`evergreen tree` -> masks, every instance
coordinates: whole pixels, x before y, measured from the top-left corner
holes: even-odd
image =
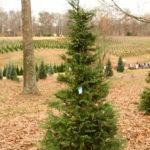
[[[20,75],[20,71],[18,66],[16,66],[16,71],[17,75]]]
[[[146,80],[147,83],[150,83],[150,72],[149,72],[147,77]]]
[[[0,80],[4,79],[3,78],[3,72],[1,68],[0,69]]]
[[[12,65],[12,67],[10,75],[10,79],[16,81],[18,80],[17,75],[16,67]]]
[[[43,61],[42,60],[39,68],[39,79],[45,79],[47,76],[46,69]]]
[[[6,76],[6,69],[7,71],[6,67],[6,65],[3,70],[3,76],[7,77]]]
[[[23,75],[23,68],[21,66],[20,71],[20,75]]]
[[[121,139],[117,139],[117,132],[116,117],[111,105],[106,102],[105,99],[108,94],[108,87],[104,80],[102,69],[95,63],[97,58],[93,48],[95,40],[95,36],[91,32],[91,27],[89,23],[91,20],[94,14],[92,11],[86,11],[79,6],[79,0],[69,0],[69,4],[71,5],[73,9],[69,11],[70,17],[70,24],[69,26],[71,30],[70,37],[71,43],[67,53],[69,57],[63,56],[67,67],[72,69],[64,74],[66,75],[60,75],[60,80],[62,77],[67,84],[67,88],[59,91],[56,96],[59,100],[52,102],[50,106],[59,110],[60,114],[56,115],[49,111],[49,116],[45,125],[46,133],[44,138],[42,142],[42,149],[47,150],[120,150],[122,145]]]
[[[113,74],[113,72],[110,59],[109,58],[106,65],[105,74],[107,77],[109,76],[112,76]]]
[[[49,74],[53,74],[54,73],[54,69],[52,65],[50,63],[48,71]]]
[[[150,115],[150,88],[148,87],[144,88],[144,91],[142,92],[140,101],[139,106],[139,110],[143,111],[147,111],[145,112]],[[150,72],[149,72],[147,77],[146,80],[147,83],[150,83]]]
[[[117,68],[116,68],[118,72],[123,72],[124,70],[124,64],[122,60],[122,57],[119,57],[118,61]]]
[[[9,63],[6,68],[6,75],[7,79],[10,79],[11,77],[12,66],[13,65]]]

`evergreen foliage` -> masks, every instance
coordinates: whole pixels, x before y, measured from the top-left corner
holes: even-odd
[[[1,68],[0,69],[0,80],[4,79],[3,78],[3,72]]]
[[[6,67],[6,75],[7,79],[10,79],[11,77],[12,66],[13,65],[9,63]]]
[[[42,149],[45,150],[118,150],[122,149],[122,140],[117,137],[117,132],[116,117],[111,105],[107,103],[105,99],[108,94],[108,87],[103,76],[102,68],[95,64],[96,59],[96,55],[93,48],[95,40],[95,36],[92,35],[91,30],[90,22],[94,14],[92,11],[86,11],[79,6],[79,0],[69,0],[69,4],[71,5],[73,9],[69,11],[70,17],[69,26],[71,31],[70,36],[71,43],[67,53],[70,57],[64,56],[65,63],[67,67],[71,69],[64,74],[66,75],[61,75],[58,77],[64,79],[60,81],[65,81],[68,86],[64,89],[60,90],[55,96],[59,99],[50,103],[50,107],[57,109],[60,113],[56,115],[49,111],[49,117],[44,125],[46,132],[43,140],[42,141]]]
[[[23,68],[21,66],[20,71],[20,73],[18,74],[23,75]]]
[[[150,83],[150,72],[149,72],[147,77],[146,80],[147,83]]]
[[[7,77],[6,76],[6,72],[7,68],[5,67],[4,66],[3,72],[3,76]]]
[[[106,65],[105,74],[108,78],[108,76],[113,76],[113,72],[110,59],[109,58]]]
[[[38,73],[39,79],[45,79],[47,76],[47,74],[45,66],[43,61],[41,61],[39,68],[39,75]]]
[[[146,87],[148,88],[145,88],[141,95],[140,103],[139,106],[139,110],[143,111],[147,111],[145,112],[150,115],[150,88]]]
[[[124,70],[124,64],[122,58],[123,57],[119,57],[118,61],[117,68],[116,68],[118,72],[123,72]]]
[[[53,74],[54,73],[54,69],[52,65],[50,63],[48,71],[49,74]]]
[[[139,106],[139,110],[143,111],[147,111],[145,112],[150,115],[150,88],[148,87],[144,88],[144,91],[142,92]],[[147,83],[150,83],[150,72],[149,72],[147,77],[146,80]]]
[[[20,75],[20,71],[18,66],[17,65],[16,70],[17,75]]]
[[[18,80],[17,75],[16,67],[12,65],[12,67],[10,75],[10,79],[16,81]]]

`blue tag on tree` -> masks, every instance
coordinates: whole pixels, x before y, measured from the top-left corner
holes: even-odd
[[[78,93],[81,94],[83,93],[83,88],[81,87],[78,88]]]

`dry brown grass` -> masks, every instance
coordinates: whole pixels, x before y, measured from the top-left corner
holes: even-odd
[[[61,57],[60,56],[61,54],[65,54],[66,51],[63,49],[38,49],[40,50],[35,50],[35,62],[38,63],[42,60],[46,63],[56,64],[60,64],[62,61]],[[13,52],[2,54],[0,54],[0,66],[3,66],[9,63],[10,62],[11,62],[15,64],[22,65],[23,63],[23,52],[21,51],[17,52]]]

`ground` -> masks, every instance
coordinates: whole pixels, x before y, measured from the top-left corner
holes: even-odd
[[[55,99],[54,94],[59,89],[65,86],[61,83],[57,82],[56,75],[50,75],[47,79],[38,81],[38,85],[41,95],[37,96],[30,95],[26,96],[21,94],[22,88],[22,79],[20,82],[10,81],[5,79],[0,82],[0,88],[1,86],[0,95],[0,150],[38,150],[39,145],[39,141],[43,135],[43,131],[40,127],[40,121],[46,118],[48,109],[47,105],[50,100]],[[119,115],[118,120],[118,124],[119,130],[123,136],[123,137],[127,139],[127,145],[125,150],[150,150],[150,116],[148,116],[143,112],[139,112],[137,107],[139,102],[140,94],[145,86],[148,86],[145,80],[148,70],[131,70],[133,71],[126,70],[124,74],[115,72],[114,76],[110,80],[110,92],[108,98],[109,100],[113,101],[114,108],[116,109]]]
[[[19,82],[12,81],[4,79],[5,80],[0,81],[0,142],[0,150],[39,150],[39,141],[43,136],[43,131],[40,127],[40,122],[47,117],[48,102],[55,99],[54,93],[65,86],[57,81],[57,76],[55,73],[54,75],[48,76],[48,78],[44,80],[39,80],[38,85],[41,95],[37,96],[30,95],[26,96],[21,94],[23,84],[21,76]],[[137,107],[139,102],[140,97],[140,93],[143,91],[144,87],[149,85],[145,81],[146,76],[149,70],[143,69],[139,70],[127,70],[123,73],[119,73],[115,72],[114,75],[110,80],[110,91],[107,99],[113,102],[114,108],[118,114],[118,123],[119,131],[127,141],[127,144],[125,150],[150,150],[150,117],[143,112],[139,112]],[[35,51],[35,60],[38,64],[42,59],[46,63],[58,64],[62,62],[60,55],[65,53],[65,50],[57,49],[51,50],[44,49],[40,49]],[[3,66],[10,62],[13,62],[18,65],[22,65],[22,52],[20,51],[18,52],[8,53],[0,55],[0,66]],[[150,54],[141,54],[140,56],[128,57],[123,58],[125,61],[126,69],[128,64],[137,62],[142,63],[150,61]],[[112,63],[114,69],[118,60],[118,56],[109,56]]]

